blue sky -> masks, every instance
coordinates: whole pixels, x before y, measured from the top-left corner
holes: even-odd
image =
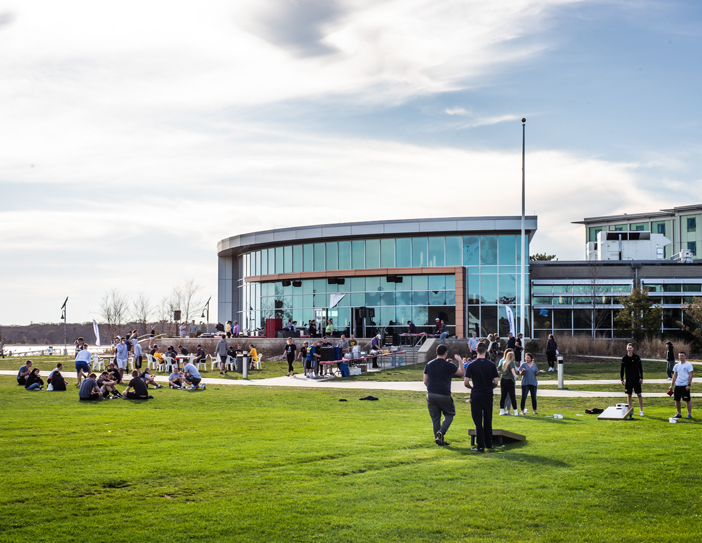
[[[305,224],[414,217],[510,214],[520,213],[521,117],[527,117],[527,212],[539,214],[539,228],[531,251],[555,253],[562,260],[583,258],[583,228],[570,223],[588,216],[649,211],[700,202],[702,5],[696,2],[531,0],[469,2],[454,0],[353,1],[123,2],[118,5],[77,1],[0,0],[0,133],[4,150],[0,159],[0,226],[3,242],[0,270],[0,324],[56,321],[65,295],[71,296],[71,320],[99,319],[99,299],[113,287],[132,298],[144,292],[156,306],[174,287],[193,277],[202,286],[202,298],[216,294],[216,242],[242,232]]]

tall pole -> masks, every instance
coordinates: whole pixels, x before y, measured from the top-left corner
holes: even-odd
[[[520,324],[519,328],[521,333],[526,337],[525,328],[525,275],[526,261],[528,257],[526,253],[525,226],[525,124],[526,120],[524,117],[522,120],[523,135],[522,148],[522,204],[521,227],[521,287],[520,310]]]
[[[67,297],[64,302],[64,303],[61,308],[62,310],[62,318],[64,321],[64,355],[67,355],[67,321],[66,317],[67,309],[67,305],[68,297]]]

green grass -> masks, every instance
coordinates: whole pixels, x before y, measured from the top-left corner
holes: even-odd
[[[698,462],[700,422],[668,423],[670,401],[646,401],[647,417],[628,422],[603,422],[582,413],[586,407],[609,404],[605,399],[541,399],[539,407],[541,414],[564,413],[563,421],[541,416],[496,417],[496,426],[528,435],[528,441],[481,455],[471,451],[467,431],[472,425],[464,395],[457,395],[457,416],[447,438],[452,446],[440,449],[433,443],[425,399],[422,393],[212,386],[205,391],[155,390],[155,401],[79,403],[74,389],[64,393],[28,392],[14,384],[13,377],[0,377],[0,444],[4,460],[1,478],[0,541],[320,541],[324,542],[491,541],[658,541],[662,538],[695,543],[701,530],[702,482]],[[369,392],[381,399],[377,402],[357,401]]]

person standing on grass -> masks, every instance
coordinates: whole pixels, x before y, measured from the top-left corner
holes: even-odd
[[[228,350],[229,346],[227,341],[223,335],[218,342],[215,349],[215,354],[219,357],[220,363],[220,375],[223,375],[225,373],[226,367],[225,367],[228,355]]]
[[[454,355],[460,366],[447,361],[448,348],[442,344],[437,347],[437,357],[428,363],[424,370],[423,381],[427,389],[427,404],[433,427],[435,442],[438,446],[449,446],[444,438],[455,416],[455,407],[451,392],[451,381],[453,377],[462,377],[465,373],[460,355]],[[442,413],[444,417],[443,423],[440,422]]]
[[[537,407],[537,393],[538,381],[536,376],[543,371],[538,369],[533,359],[532,353],[525,353],[525,362],[519,366],[518,370],[522,377],[521,385],[522,389],[521,409],[523,414],[527,414],[528,411],[525,409],[527,397],[530,393],[531,397],[532,409],[534,414],[538,416]]]
[[[510,415],[509,405],[505,406],[508,397],[510,399],[515,417],[519,414],[517,407],[515,384],[517,374],[513,350],[506,349],[505,356],[500,362],[498,366],[498,372],[501,376],[500,383],[501,398],[500,399],[500,415]]]
[[[644,417],[642,392],[641,386],[643,382],[643,374],[642,363],[640,357],[634,353],[634,347],[630,342],[627,346],[627,354],[622,358],[620,372],[621,383],[625,386],[629,408],[633,408],[632,397],[632,391],[637,394],[640,411],[640,416]]]
[[[129,352],[126,342],[126,338],[122,337],[115,347],[115,360],[120,372],[121,377],[123,379],[124,373],[127,369],[127,367]]]
[[[80,386],[82,379],[90,373],[91,369],[92,356],[88,348],[87,344],[82,344],[82,348],[78,352],[75,359],[75,364],[77,375],[77,386]]]
[[[133,347],[134,367],[136,369],[141,369],[143,360],[143,350],[139,342],[135,339]]]
[[[557,344],[554,338],[553,334],[549,334],[548,339],[546,350],[547,360],[549,367],[548,371],[551,372],[555,370],[555,366],[557,361]]]
[[[667,366],[666,371],[668,380],[672,380],[673,374],[674,373],[675,359],[673,345],[669,340],[666,344],[666,356]]]
[[[691,419],[691,385],[693,378],[693,367],[690,363],[686,361],[686,352],[678,352],[679,363],[674,366],[673,379],[669,390],[674,391],[674,397],[677,413],[674,418],[681,418],[681,401],[685,401],[687,409],[687,419]]]
[[[295,357],[296,345],[293,343],[291,338],[287,338],[285,349],[284,348],[284,353],[287,359],[288,365],[288,371],[286,376],[294,376],[294,369],[293,364]]]
[[[495,364],[486,358],[487,349],[484,344],[477,344],[477,358],[465,367],[464,387],[471,389],[471,413],[475,426],[477,446],[471,449],[480,452],[484,452],[486,448],[492,449],[492,426],[493,390],[497,387],[499,378]]]

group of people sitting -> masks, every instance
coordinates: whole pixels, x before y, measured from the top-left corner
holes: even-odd
[[[26,390],[31,391],[44,390],[44,382],[41,377],[39,368],[34,368],[32,360],[27,360],[25,364],[20,368],[17,377],[17,384],[25,387]],[[47,380],[47,390],[52,391],[65,391],[67,383],[60,371],[64,368],[62,363],[58,363],[56,368],[49,373]]]
[[[228,373],[228,369],[226,365],[228,358],[233,358],[243,357],[245,352],[247,353],[249,360],[249,369],[253,369],[256,360],[259,360],[258,352],[253,344],[249,344],[249,350],[245,351],[241,343],[237,344],[237,348],[231,347],[223,335],[216,345],[214,355],[218,357],[220,365],[220,375]],[[202,357],[204,361],[205,356],[204,351],[202,351]]]

